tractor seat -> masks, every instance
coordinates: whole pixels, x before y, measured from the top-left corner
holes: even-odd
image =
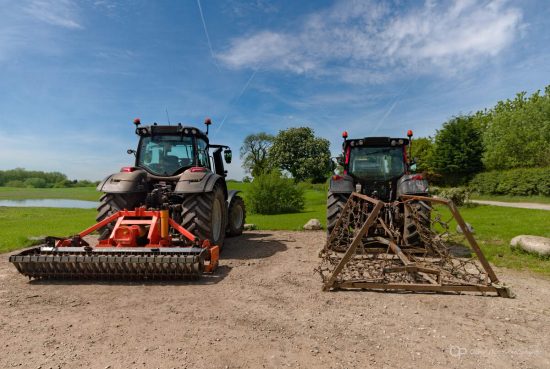
[[[179,160],[177,156],[170,155],[166,155],[164,161],[164,165],[165,171],[169,174],[171,174],[177,171],[180,167]]]

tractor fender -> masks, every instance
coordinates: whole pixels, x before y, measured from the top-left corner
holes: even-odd
[[[229,205],[230,205],[234,198],[238,193],[243,192],[239,190],[228,190],[227,203],[227,207],[229,210]]]
[[[201,193],[214,191],[213,190],[216,183],[220,182],[224,191],[225,196],[227,199],[227,190],[224,177],[210,171],[200,172],[192,172],[188,169],[180,176],[173,193],[180,194]]]
[[[350,194],[355,191],[354,181],[352,177],[346,174],[342,176],[334,176],[330,178],[329,191],[333,193],[348,193]]]
[[[97,190],[106,193],[128,193],[147,192],[147,175],[145,171],[141,170],[137,170],[132,172],[121,172],[112,174],[108,176],[97,186]]]
[[[422,175],[416,174],[408,174],[403,176],[398,180],[397,185],[397,196],[406,195],[427,195],[429,191],[429,187],[428,182]]]

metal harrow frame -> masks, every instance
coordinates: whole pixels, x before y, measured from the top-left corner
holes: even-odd
[[[402,196],[401,202],[387,203],[353,192],[342,210],[341,215],[320,254],[322,262],[316,270],[322,275],[324,291],[343,289],[364,289],[421,292],[467,292],[494,293],[502,297],[515,297],[508,287],[501,285],[498,278],[483,254],[478,244],[452,201],[444,199],[420,196]],[[431,230],[431,224],[422,228],[411,205],[416,202],[433,203],[447,206],[476,257],[468,259],[454,256],[444,239]],[[415,219],[423,240],[423,247],[407,245],[402,236],[388,220],[387,214],[396,206],[409,207],[409,212]],[[351,242],[343,254],[336,250],[351,239]],[[374,236],[368,231],[373,227],[379,228]]]

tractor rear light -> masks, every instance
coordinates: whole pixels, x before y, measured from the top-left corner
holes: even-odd
[[[391,146],[396,146],[396,141],[394,140],[391,141]]]
[[[364,141],[363,140],[359,140],[358,143],[359,145],[363,145],[364,143]]]
[[[413,180],[423,180],[423,176],[420,174],[418,174],[413,176],[410,178]]]
[[[132,172],[138,169],[139,168],[133,167],[122,167],[120,171],[121,172]]]
[[[190,172],[194,173],[197,172],[206,172],[207,170],[207,168],[203,167],[191,167],[190,170]]]
[[[342,179],[343,177],[339,175],[333,175],[332,178],[334,181],[337,181]]]
[[[404,141],[403,139],[399,139],[398,143],[400,144],[398,145],[403,145]]]

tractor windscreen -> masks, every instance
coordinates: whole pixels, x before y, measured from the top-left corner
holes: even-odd
[[[159,135],[141,137],[138,160],[138,166],[143,168],[154,174],[161,176],[170,176],[174,175],[183,168],[192,166],[194,161],[194,151],[193,140],[191,136]]]
[[[374,180],[389,180],[402,175],[405,173],[405,166],[403,154],[403,149],[400,145],[396,147],[359,147],[351,148],[349,164],[349,173],[358,178]]]

